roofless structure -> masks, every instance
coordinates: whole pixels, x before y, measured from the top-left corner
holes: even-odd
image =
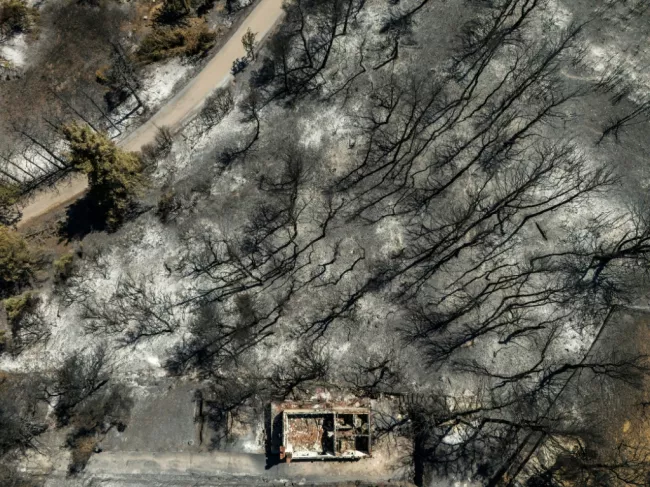
[[[277,417],[275,423],[282,428],[277,435],[281,441],[279,449],[280,459],[289,462],[296,460],[355,460],[371,456],[371,412],[369,407],[325,404],[321,403],[276,403],[272,405]]]

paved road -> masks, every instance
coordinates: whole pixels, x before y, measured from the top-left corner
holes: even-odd
[[[199,111],[204,100],[216,87],[229,83],[232,78],[230,71],[233,60],[246,55],[240,39],[249,28],[256,33],[258,41],[263,40],[283,14],[282,6],[283,0],[261,0],[226,43],[209,62],[200,73],[189,82],[186,87],[175,96],[146,122],[118,144],[123,148],[135,152],[154,140],[158,128],[163,126],[177,128]],[[46,213],[51,209],[76,199],[87,189],[86,176],[74,175],[71,179],[61,182],[54,187],[45,189],[37,193],[22,209],[22,216],[19,226],[23,225],[30,220]]]

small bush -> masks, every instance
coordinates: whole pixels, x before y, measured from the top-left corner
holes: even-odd
[[[213,47],[216,41],[216,34],[209,30],[205,22],[197,19],[193,19],[185,26],[170,29],[166,28],[156,28],[144,39],[138,51],[137,56],[140,61],[147,62],[154,62],[178,56],[192,57],[204,54]]]
[[[26,241],[19,233],[4,226],[0,225],[0,297],[7,296],[14,293],[29,282],[35,269],[35,258],[28,246]]]
[[[15,204],[19,196],[19,190],[18,186],[5,183],[0,183],[0,208],[1,208]]]
[[[65,282],[72,274],[74,267],[74,254],[70,253],[62,256],[54,261],[53,265],[54,269],[54,276],[55,282],[60,283]]]
[[[34,309],[38,302],[38,298],[31,292],[27,292],[17,296],[11,297],[4,300],[4,304],[7,314],[9,324],[13,326],[17,324],[24,315]]]
[[[246,32],[242,38],[242,44],[247,54],[247,57],[252,60],[255,60],[255,51],[257,44],[256,37],[256,33],[252,32],[249,26]]]
[[[8,224],[17,218],[17,212],[14,207],[14,206],[18,199],[20,192],[18,186],[5,183],[0,183],[0,224]]]
[[[38,296],[31,292],[26,292],[21,295],[9,298],[3,301],[7,314],[7,319],[11,329],[11,341],[6,340],[5,348],[11,351],[12,355],[17,355],[27,348],[48,339],[51,333],[50,328],[47,322],[39,311],[38,305],[40,300]]]

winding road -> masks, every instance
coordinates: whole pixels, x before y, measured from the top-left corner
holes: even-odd
[[[145,145],[153,141],[159,127],[179,128],[199,111],[205,99],[215,88],[225,85],[233,79],[230,73],[232,62],[237,58],[245,56],[245,51],[241,42],[242,37],[249,28],[257,34],[258,43],[263,40],[283,15],[282,0],[260,0],[229,39],[207,64],[190,82],[147,121],[117,144],[128,151],[138,151]],[[46,213],[52,209],[74,200],[81,196],[87,189],[87,180],[85,176],[75,174],[69,179],[59,182],[53,187],[42,189],[26,202],[21,211],[22,215],[18,227],[25,225],[29,221]]]

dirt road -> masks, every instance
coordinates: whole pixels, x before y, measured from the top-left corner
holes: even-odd
[[[120,486],[160,485],[177,486],[193,485],[252,486],[289,482],[314,484],[323,483],[353,482],[360,479],[373,485],[408,478],[408,471],[401,468],[391,470],[379,459],[368,459],[357,462],[296,462],[266,467],[266,455],[218,451],[201,453],[177,452],[158,453],[150,452],[103,452],[92,456],[84,472],[79,478],[79,485],[87,485],[92,482]],[[58,467],[46,473],[46,487],[71,486],[64,461]]]
[[[283,14],[282,6],[283,0],[261,0],[226,43],[208,63],[200,73],[196,76],[176,95],[146,122],[119,143],[122,148],[132,151],[136,151],[153,141],[159,127],[179,128],[200,109],[205,98],[216,88],[230,82],[232,78],[230,71],[233,60],[246,54],[240,39],[249,28],[257,34],[257,40],[261,41],[270,31]],[[54,187],[43,189],[30,199],[22,209],[22,218],[18,225],[20,227],[32,219],[46,213],[51,209],[60,206],[77,198],[87,189],[86,177],[75,175],[70,179],[59,183]]]

